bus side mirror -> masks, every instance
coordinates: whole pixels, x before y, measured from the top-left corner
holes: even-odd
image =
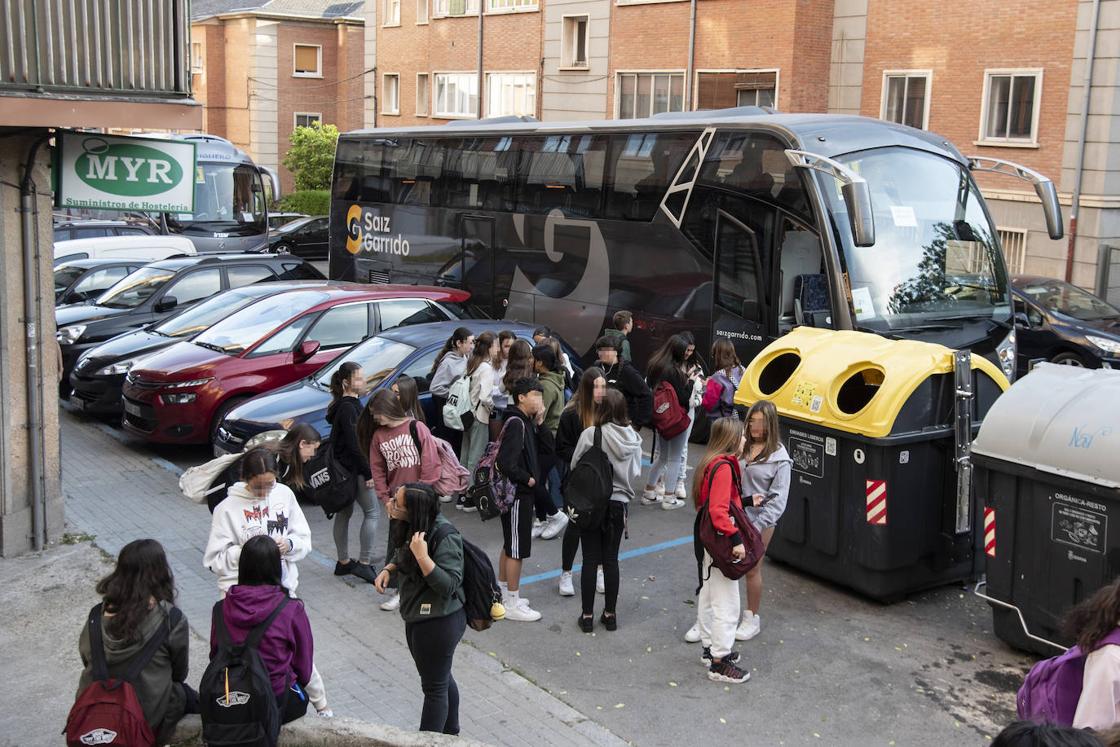
[[[1062,239],[1064,234],[1064,228],[1060,205],[1055,185],[1051,180],[1047,179],[1035,183],[1035,191],[1041,202],[1044,212],[1048,234],[1051,239]]]
[[[867,182],[862,180],[841,184],[841,192],[846,205],[855,245],[859,247],[869,247],[874,245],[876,241],[874,219],[870,191]]]

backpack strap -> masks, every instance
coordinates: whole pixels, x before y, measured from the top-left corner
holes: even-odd
[[[265,620],[252,629],[244,642],[246,646],[253,649],[257,648],[264,634],[287,604],[291,601],[286,591],[281,601]]]
[[[412,440],[417,450],[419,456],[422,458],[423,450],[421,442],[418,433],[417,422],[415,418],[411,418],[409,424],[409,429]]]
[[[107,664],[104,649],[101,620],[103,612],[103,603],[99,603],[90,610],[87,623],[89,632],[92,677],[94,681],[107,681],[109,678]]]
[[[172,607],[168,617],[168,624],[160,624],[141,652],[131,663],[123,678],[126,681],[131,682],[135,681],[169,636],[171,629],[177,625],[182,616],[182,612],[177,607]]]
[[[232,646],[232,641],[229,632],[224,620],[223,609],[223,601],[217,601],[212,608],[212,625],[217,637],[220,646]]]
[[[438,543],[448,536],[457,532],[457,528],[449,522],[445,522],[431,531],[429,535],[426,539],[429,547],[429,553],[433,554]]]
[[[602,447],[601,426],[595,426],[593,437],[593,447],[601,451]]]

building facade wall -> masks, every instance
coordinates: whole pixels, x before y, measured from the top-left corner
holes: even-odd
[[[541,114],[543,120],[586,120],[601,119],[609,116],[608,98],[609,56],[611,40],[611,0],[549,0],[543,10],[543,71],[541,81]],[[564,34],[565,17],[588,16],[587,69],[576,69],[565,67]]]
[[[835,0],[833,11],[831,52],[830,57],[828,107],[829,113],[858,115],[861,110],[863,86],[863,69],[867,29],[867,17],[869,0]]]

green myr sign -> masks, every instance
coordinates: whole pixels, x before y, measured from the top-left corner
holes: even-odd
[[[192,213],[194,208],[194,179],[197,149],[194,143],[141,137],[110,136],[90,133],[66,132],[60,134],[56,163],[56,204],[61,207],[75,207],[130,211]]]

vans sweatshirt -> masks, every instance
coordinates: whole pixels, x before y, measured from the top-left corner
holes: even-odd
[[[278,482],[265,500],[259,499],[249,490],[244,482],[237,482],[230,488],[227,498],[215,507],[209,538],[202,565],[218,575],[218,586],[223,593],[237,583],[240,553],[245,542],[253,536],[265,534],[276,539],[284,538],[291,541],[291,551],[282,556],[282,585],[294,593],[298,585],[298,571],[296,563],[308,555],[312,546],[309,526],[291,489]]]

